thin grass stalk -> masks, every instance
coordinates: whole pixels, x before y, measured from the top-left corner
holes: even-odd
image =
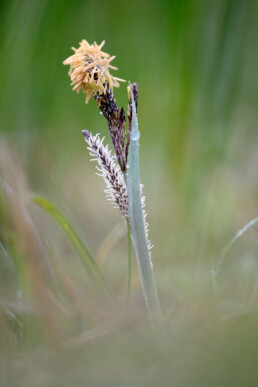
[[[215,299],[218,295],[218,293],[217,278],[221,270],[222,265],[226,255],[230,249],[240,237],[244,234],[251,228],[257,224],[258,224],[258,217],[252,220],[237,232],[230,240],[222,250],[218,256],[218,257],[215,263],[214,267],[211,272],[211,276],[213,292],[213,296]]]
[[[152,266],[149,246],[148,245],[143,212],[142,205],[139,172],[139,143],[140,133],[138,127],[137,117],[135,103],[132,88],[130,88],[132,104],[132,125],[128,158],[128,162],[126,174],[126,181],[128,193],[128,211],[130,227],[138,264],[143,292],[146,305],[152,326],[155,327],[161,323],[161,312]]]
[[[128,279],[127,296],[127,307],[129,304],[130,299],[131,283],[131,237],[130,226],[128,218],[127,219],[127,227],[128,245]]]
[[[37,196],[33,196],[32,201],[38,205],[53,217],[53,218],[65,233],[78,255],[90,278],[94,279],[95,282],[109,300],[113,301],[118,304],[118,300],[115,293],[113,289],[103,274],[99,267],[97,263],[84,243],[64,216],[51,202],[46,199]]]

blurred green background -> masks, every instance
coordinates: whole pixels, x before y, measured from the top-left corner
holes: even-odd
[[[26,180],[26,190],[42,194],[53,201],[70,220],[96,257],[124,303],[126,295],[127,247],[124,226],[119,214],[105,200],[103,183],[96,175],[80,130],[87,129],[105,136],[109,143],[107,126],[93,99],[85,106],[85,96],[72,91],[67,66],[61,65],[82,39],[99,43],[105,39],[104,51],[117,56],[113,63],[120,69],[114,75],[139,84],[139,123],[141,134],[141,178],[144,183],[151,241],[155,244],[152,252],[156,278],[168,330],[168,338],[154,339],[149,332],[139,343],[138,334],[119,331],[74,358],[74,363],[79,364],[76,385],[84,385],[83,360],[91,365],[90,384],[102,385],[153,385],[164,378],[164,385],[201,386],[255,386],[257,381],[254,360],[257,353],[253,339],[257,339],[258,271],[257,227],[246,233],[229,252],[219,277],[219,300],[213,305],[210,271],[217,255],[235,233],[257,215],[258,192],[257,111],[258,94],[257,71],[257,36],[258,8],[256,0],[186,0],[156,1],[24,0],[0,1],[0,126],[2,146],[7,144],[17,164],[7,161],[2,147],[2,162],[12,168],[14,184],[24,175]],[[80,268],[70,258],[73,252],[54,224],[31,204],[30,213],[38,234],[52,252],[52,265],[65,265],[83,294],[79,284],[84,281]],[[39,358],[30,370],[31,377],[21,385],[46,385],[52,381],[48,361]],[[139,322],[144,309],[136,264],[133,262],[132,313]],[[93,306],[78,322],[76,312],[62,330],[76,332],[97,325],[93,317],[96,311]],[[11,356],[17,357],[28,340],[37,348],[39,330],[30,335],[30,323],[27,329],[27,338],[16,344]],[[2,216],[1,237],[6,251],[15,256],[6,221]],[[119,106],[127,107],[126,83],[114,91]],[[107,364],[107,353],[110,346],[115,348]],[[21,284],[27,282],[18,268]],[[94,368],[100,363],[100,378]],[[113,371],[108,377],[104,376],[110,366]],[[13,336],[17,335],[17,329],[9,328]],[[211,354],[210,363],[206,365],[207,353]],[[76,375],[71,372],[66,385]],[[97,323],[105,321],[105,317],[98,317]],[[141,363],[146,373],[146,379],[142,374]],[[3,291],[3,299],[10,294]],[[169,358],[175,366],[170,367]],[[119,367],[126,370],[120,374]]]

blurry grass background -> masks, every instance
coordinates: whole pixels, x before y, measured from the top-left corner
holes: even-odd
[[[258,258],[257,227],[253,228],[236,243],[227,256],[218,278],[219,296],[213,301],[210,272],[215,258],[231,237],[246,223],[257,216],[258,191],[257,112],[258,93],[257,72],[257,0],[222,0],[121,1],[56,0],[10,0],[0,2],[0,85],[1,185],[8,184],[14,195],[1,194],[0,263],[1,272],[0,297],[1,377],[3,385],[41,386],[52,385],[120,385],[255,386],[258,378],[255,368],[257,354]],[[106,136],[109,141],[106,123],[93,100],[86,107],[83,96],[71,91],[67,68],[61,64],[83,38],[90,42],[106,40],[105,51],[117,57],[113,63],[119,67],[116,76],[139,83],[139,124],[141,132],[141,178],[144,183],[155,273],[168,333],[157,338],[148,328],[136,263],[133,264],[131,305],[129,311],[115,312],[97,295],[73,250],[62,233],[50,218],[28,200],[28,192],[36,192],[50,199],[62,211],[84,240],[117,293],[122,306],[126,301],[127,263],[126,230],[119,215],[105,200],[102,181],[95,175],[81,131],[87,129]],[[114,93],[119,105],[127,106],[126,86],[122,84]],[[63,350],[63,341],[68,343],[67,351]]]

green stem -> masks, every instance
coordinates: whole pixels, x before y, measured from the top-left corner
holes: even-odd
[[[128,210],[131,233],[135,249],[137,261],[139,269],[144,298],[151,322],[153,327],[157,326],[160,322],[161,318],[161,313],[155,281],[152,268],[150,253],[148,246],[144,221],[141,198],[139,172],[139,143],[140,133],[138,129],[138,125],[135,105],[133,93],[131,88],[132,112],[132,128],[130,138],[130,144],[128,158],[128,163],[126,175],[126,179],[128,192]]]
[[[128,217],[127,219],[127,226],[128,244],[128,280],[127,297],[127,307],[129,304],[130,298],[131,280],[131,240],[130,227]]]
[[[241,229],[234,235],[223,249],[219,255],[216,262],[214,267],[211,273],[213,292],[213,297],[216,298],[217,296],[218,291],[217,284],[217,278],[220,272],[222,264],[226,255],[230,249],[239,238],[251,228],[258,223],[258,217],[252,220]]]

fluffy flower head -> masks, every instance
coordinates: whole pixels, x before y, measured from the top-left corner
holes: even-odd
[[[125,82],[122,79],[115,77],[110,74],[109,69],[117,70],[117,67],[115,67],[110,64],[116,56],[109,57],[111,56],[109,54],[102,51],[101,50],[105,43],[103,40],[99,46],[95,41],[94,44],[89,44],[86,40],[82,40],[78,49],[72,48],[74,54],[65,60],[62,64],[70,65],[69,75],[72,81],[73,89],[78,92],[82,89],[85,94],[86,92],[86,102],[87,104],[92,95],[101,94],[105,94],[108,87],[111,91],[115,87],[119,87],[119,81]]]
[[[113,204],[114,207],[119,209],[125,219],[128,215],[128,204],[127,187],[122,173],[120,168],[111,152],[108,147],[103,145],[104,138],[100,139],[98,134],[95,136],[87,130],[82,130],[83,134],[88,145],[88,148],[93,161],[97,161],[98,164],[97,169],[99,175],[103,177],[104,181],[106,184],[106,188],[105,192],[109,201]]]

